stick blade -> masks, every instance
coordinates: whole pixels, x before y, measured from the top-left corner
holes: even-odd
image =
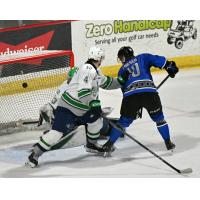
[[[186,174],[191,173],[193,172],[192,168],[186,168],[188,169],[180,170],[181,175],[182,174]]]

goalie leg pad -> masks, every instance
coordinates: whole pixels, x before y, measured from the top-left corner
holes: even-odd
[[[60,140],[63,135],[64,134],[55,130],[52,130],[50,131],[41,137],[39,142],[38,143],[41,147],[47,151]]]

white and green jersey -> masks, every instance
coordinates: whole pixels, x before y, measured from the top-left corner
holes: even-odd
[[[105,76],[101,73],[100,69],[96,69],[90,64],[86,63],[80,67],[77,67],[76,72],[74,73],[72,78],[66,89],[62,95],[60,101],[58,102],[58,106],[59,106],[67,108],[77,116],[81,116],[90,109],[89,103],[93,100],[94,100],[98,99],[99,95],[99,89],[100,87],[104,89],[114,89],[119,88],[121,87],[117,80],[117,79],[106,76]]]
[[[74,67],[70,69],[67,74],[68,74],[68,79],[63,82],[56,91],[56,92],[53,97],[51,101],[49,103],[53,108],[55,110],[57,108],[58,102],[62,95],[65,91],[66,90],[67,90],[69,82],[70,82],[74,74],[77,70],[77,67]]]
[[[56,92],[53,97],[51,101],[49,103],[53,108],[55,110],[57,108],[58,102],[62,95],[68,87],[68,81],[67,80],[63,82],[56,91]]]

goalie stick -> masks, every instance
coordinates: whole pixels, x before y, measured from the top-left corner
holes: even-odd
[[[120,127],[116,125],[107,118],[108,117],[102,116],[102,118],[107,119],[110,124],[110,125],[120,131],[125,135],[127,136],[132,140],[138,144],[146,150],[152,154],[157,158],[167,165],[174,170],[180,174],[185,174],[192,173],[192,168],[187,168],[182,170],[178,169],[169,163],[161,157],[155,153],[151,150],[136,139],[130,135],[124,130]]]

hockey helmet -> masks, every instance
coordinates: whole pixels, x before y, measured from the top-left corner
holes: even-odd
[[[129,46],[123,46],[125,47],[121,47],[118,52],[118,55],[117,56],[119,60],[123,63],[127,61],[126,60],[134,56],[134,52],[132,48]]]
[[[105,58],[105,54],[103,49],[99,47],[91,47],[89,51],[89,54],[88,59],[92,59],[96,61],[100,61],[104,59]]]

